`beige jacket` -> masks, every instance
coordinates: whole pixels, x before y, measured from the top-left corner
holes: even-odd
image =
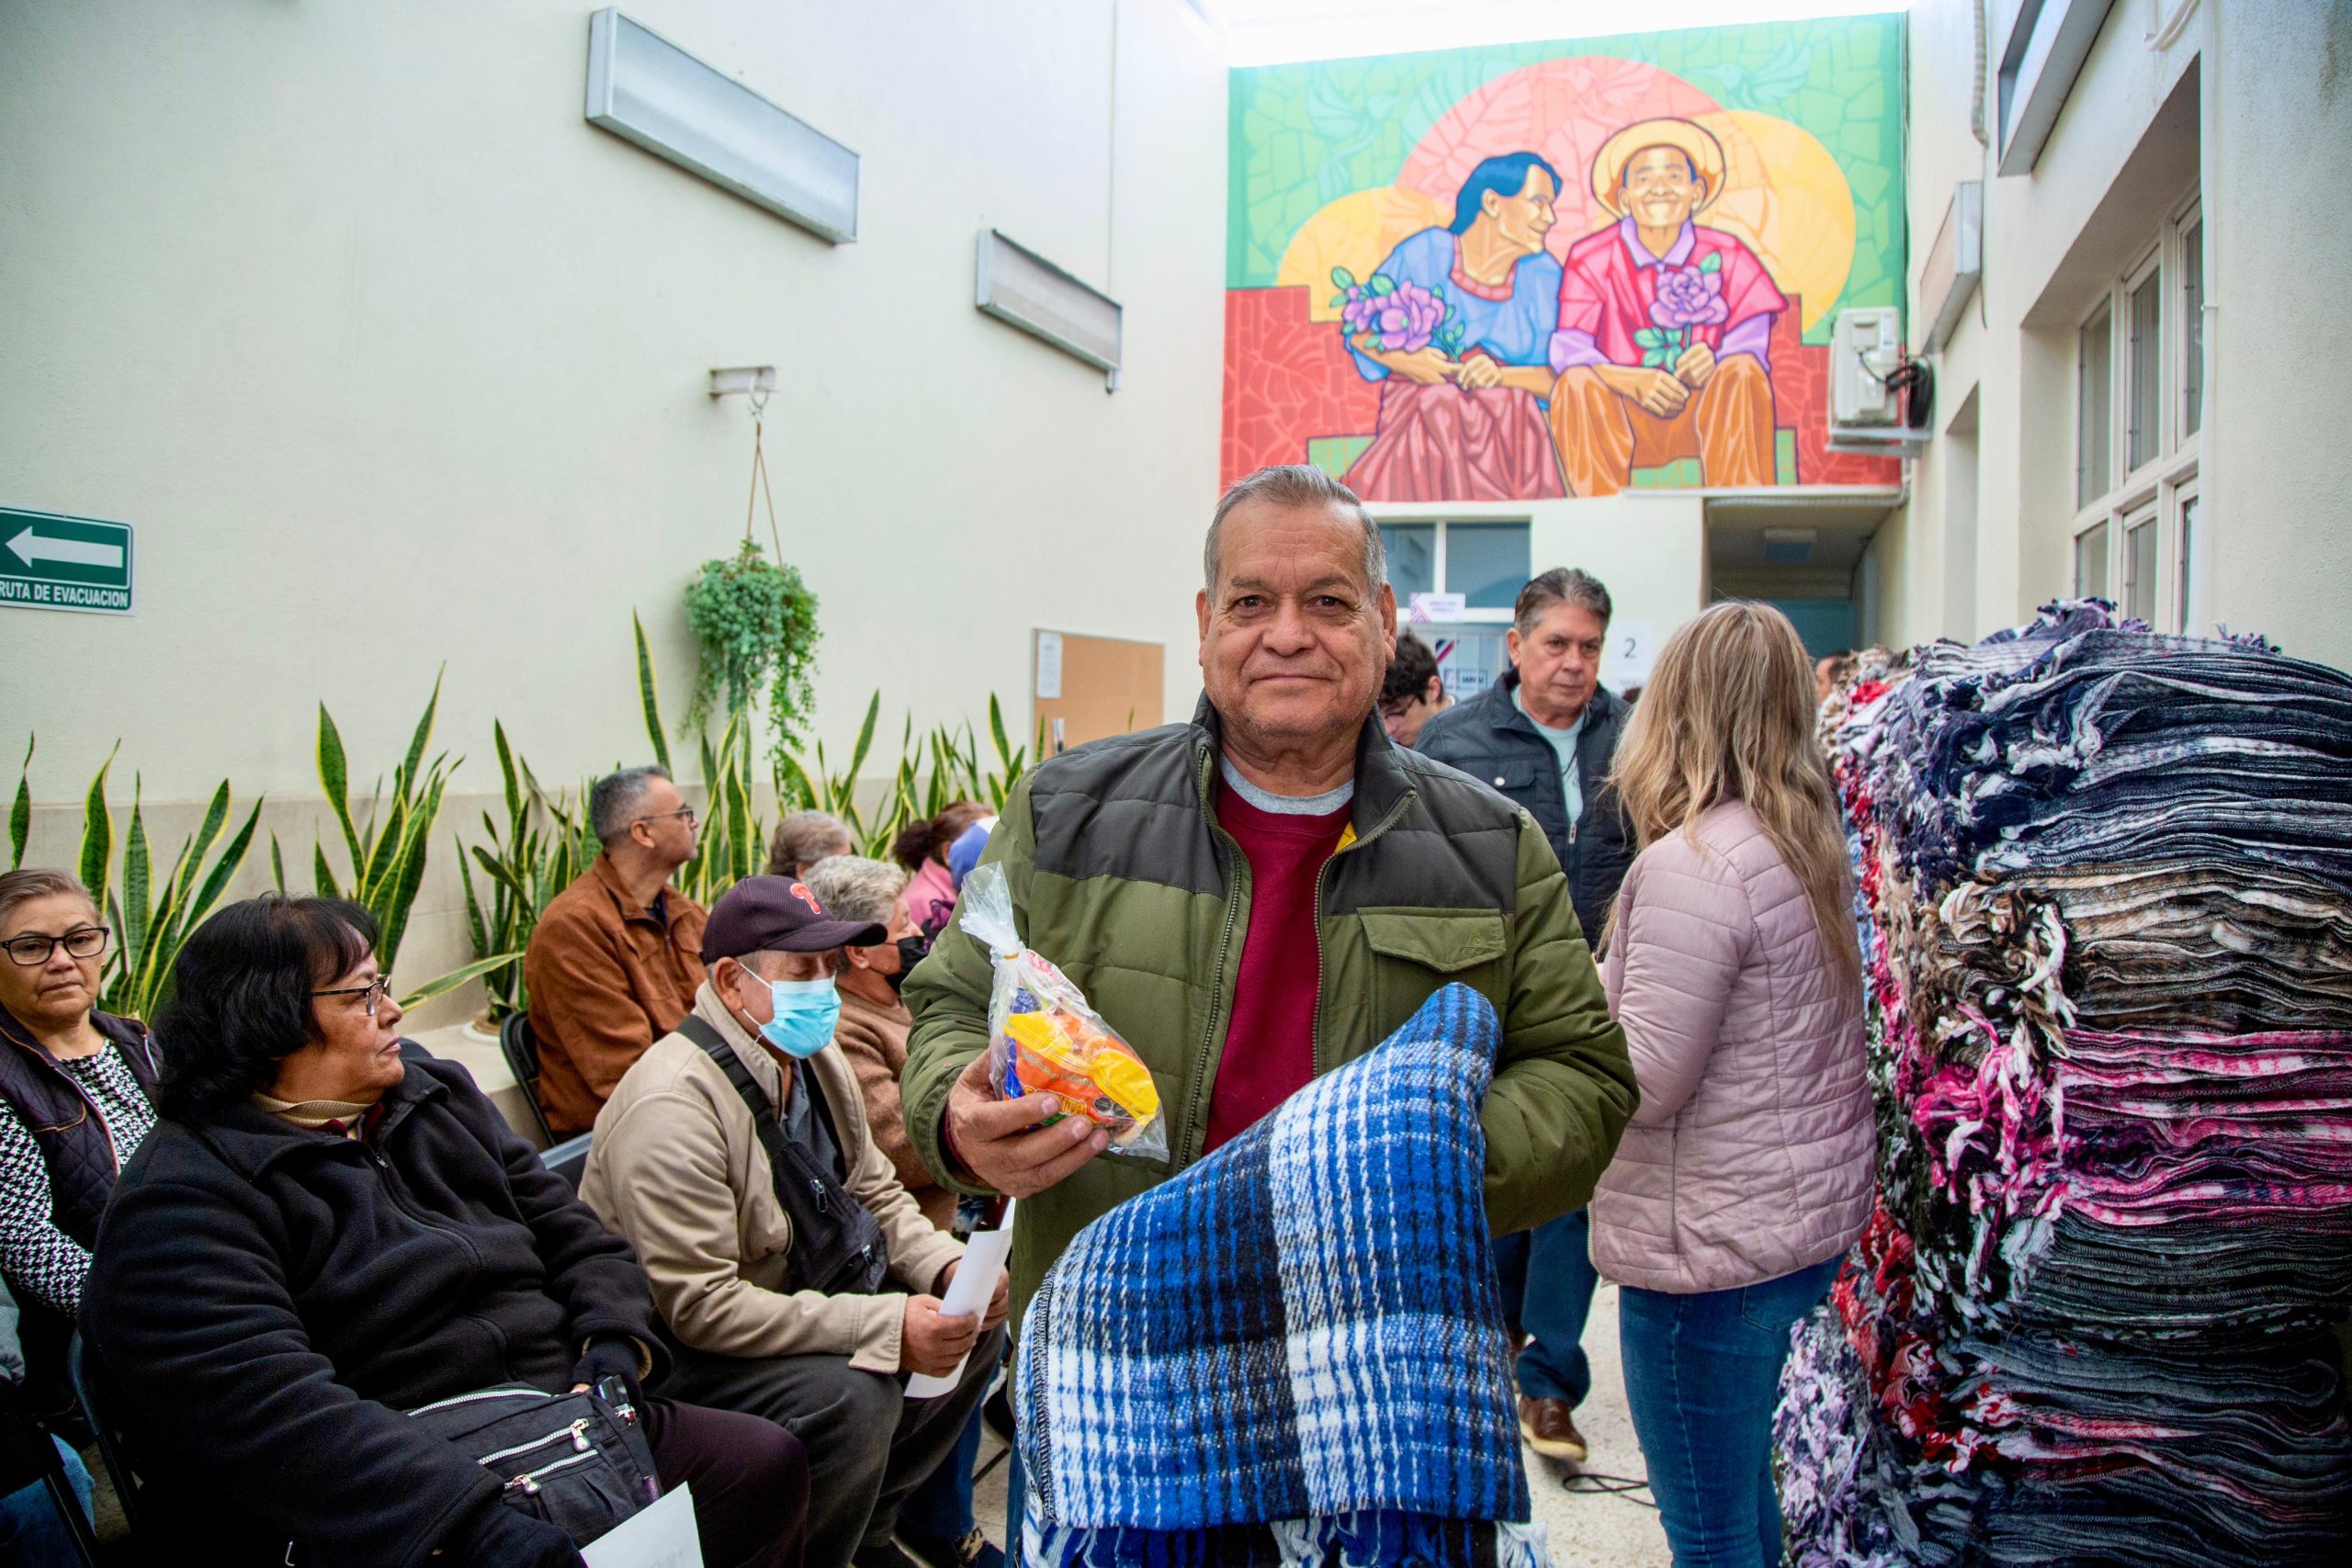
[[[679,1342],[706,1352],[748,1358],[819,1354],[845,1356],[858,1369],[890,1374],[899,1369],[905,1294],[844,1295],[783,1292],[791,1234],[749,1110],[716,1062],[690,1040],[673,1032],[656,1043],[624,1076],[598,1116],[581,1194],[607,1225],[631,1243],[650,1279],[656,1305]],[[831,1046],[797,1066],[825,1097],[841,1139],[850,1190],[875,1214],[888,1246],[893,1277],[913,1293],[937,1294],[941,1275],[963,1247],[927,1221],[871,1136],[854,1074],[840,1048]],[[694,1012],[717,1029],[779,1105],[784,1083],[777,1059],[743,1030],[707,984],[696,993]]]
[[[1642,1099],[1590,1204],[1592,1259],[1600,1274],[1624,1284],[1680,1294],[1754,1285],[1839,1255],[1864,1227],[1873,1197],[1872,1130],[1859,994],[1833,977],[1805,893],[1745,802],[1729,801],[1702,813],[1690,836],[1675,831],[1645,849],[1625,877],[1603,967],[1604,987],[1628,1044]]]

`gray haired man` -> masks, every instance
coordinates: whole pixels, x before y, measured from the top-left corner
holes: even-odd
[[[687,1014],[707,975],[699,954],[707,912],[668,880],[695,852],[696,816],[663,768],[625,769],[597,782],[590,794],[590,818],[604,852],[576,881],[551,901],[536,927],[523,960],[531,1026],[540,1060],[539,1100],[551,1131],[559,1139],[587,1131],[626,1071]]]
[[[1566,874],[1575,911],[1588,942],[1597,947],[1634,851],[1607,776],[1630,708],[1598,682],[1612,604],[1605,586],[1580,570],[1555,568],[1530,580],[1517,598],[1506,648],[1513,667],[1484,694],[1431,717],[1415,740],[1416,750],[1461,769],[1528,810],[1544,830]],[[1589,1261],[1587,1214],[1580,1209],[1526,1232],[1498,1238],[1496,1256],[1510,1325],[1527,1340],[1517,1359],[1522,1435],[1541,1455],[1581,1462],[1588,1449],[1571,1416],[1589,1390],[1591,1371],[1579,1342],[1598,1278]]]

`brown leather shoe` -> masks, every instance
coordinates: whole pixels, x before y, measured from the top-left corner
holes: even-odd
[[[1580,1464],[1588,1456],[1588,1446],[1573,1421],[1571,1406],[1566,1401],[1521,1396],[1519,1402],[1519,1420],[1522,1437],[1540,1456]]]

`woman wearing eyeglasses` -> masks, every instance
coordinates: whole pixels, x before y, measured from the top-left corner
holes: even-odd
[[[56,871],[19,870],[0,874],[0,1271],[23,1308],[28,1395],[44,1415],[72,1407],[63,1362],[102,1214],[119,1172],[153,1127],[157,1061],[143,1024],[97,1010],[109,934],[89,893],[74,878]]]
[[[509,1453],[497,1473],[406,1413],[521,1383],[550,1395],[624,1384],[665,1492],[689,1484],[705,1561],[716,1568],[798,1568],[807,1513],[807,1454],[774,1422],[645,1396],[640,1386],[667,1369],[648,1280],[629,1251],[509,1127],[464,1071],[403,1041],[368,910],[338,900],[267,896],[228,906],[191,934],[174,965],[175,994],[156,1024],[164,1063],[157,1130],[119,1180],[88,1280],[83,1320],[93,1366],[132,1441],[144,1513],[202,1541],[205,1562],[413,1568],[430,1560],[506,1568],[578,1568],[581,1559],[567,1529],[523,1512],[539,1476],[581,1461],[556,1437]]]

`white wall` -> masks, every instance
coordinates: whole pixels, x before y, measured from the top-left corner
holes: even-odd
[[[2352,621],[2341,610],[2352,584],[2352,535],[2340,525],[2341,498],[2352,486],[2352,443],[2344,440],[2335,367],[2352,360],[2352,313],[2316,303],[2340,297],[2352,278],[2352,213],[2325,150],[2352,146],[2352,7],[2314,0],[2116,0],[2034,172],[2005,179],[1969,130],[1973,0],[1917,0],[1911,11],[1910,213],[1914,255],[1924,259],[1957,179],[1985,180],[1985,273],[1980,293],[1938,360],[1938,436],[1912,468],[1910,503],[1885,525],[1872,548],[1890,583],[1883,631],[1896,644],[1944,635],[1973,636],[2014,621],[2071,587],[2075,322],[2182,193],[2201,193],[2206,235],[2206,415],[2198,470],[2204,502],[2199,626],[2267,631],[2301,656],[2352,666]],[[2193,140],[2169,136],[2160,110],[2193,105]],[[1990,54],[1996,58],[2010,4],[1991,0]],[[2186,2],[2191,14],[2162,49],[2154,35]],[[1915,265],[1911,302],[1915,343],[1925,317]],[[1955,525],[1973,502],[1977,521],[1972,547]],[[2311,368],[2307,377],[2280,373],[2284,355]],[[1973,584],[1949,580],[1973,561]]]
[[[0,608],[0,647],[16,671],[0,738],[38,731],[37,795],[72,803],[118,737],[120,803],[137,769],[151,799],[198,796],[225,774],[243,796],[314,797],[314,705],[334,709],[362,778],[390,764],[445,663],[441,743],[468,756],[457,790],[494,789],[493,716],[550,784],[643,757],[628,615],[644,615],[675,722],[694,669],[679,597],[695,567],[741,537],[752,439],[742,401],[706,396],[708,367],[773,362],[785,373],[768,428],[786,550],[822,600],[818,731],[838,753],[878,686],[889,729],[982,716],[992,691],[1024,725],[1032,626],[1167,639],[1170,712],[1190,705],[1196,545],[1216,495],[1221,372],[1225,76],[1215,39],[1179,0],[889,6],[633,0],[628,14],[864,154],[860,240],[837,249],[584,122],[587,0],[403,0],[402,5],[0,0],[0,503],[127,520],[140,526],[139,611],[128,618]],[[1124,387],[973,310],[974,235],[994,225],[1126,304]],[[412,966],[463,956],[445,849]],[[69,851],[74,820],[44,813],[39,852]]]
[[[40,793],[69,799],[117,735],[156,794],[191,795],[227,773],[244,790],[310,792],[312,705],[324,698],[363,756],[396,748],[446,661],[445,740],[470,754],[460,784],[487,785],[490,718],[499,716],[544,776],[564,780],[645,750],[632,691],[629,610],[646,616],[674,709],[693,670],[678,596],[695,565],[740,537],[751,443],[743,404],[704,395],[708,367],[774,362],[786,378],[768,423],[786,549],[823,601],[820,732],[843,738],[876,686],[922,727],[1023,695],[1031,626],[1177,638],[1189,635],[1189,564],[1215,491],[1220,369],[1224,77],[1213,38],[1174,0],[1121,0],[1115,118],[1119,193],[1113,232],[1112,8],[1032,1],[985,6],[853,6],[639,0],[629,13],[864,154],[861,240],[836,249],[583,121],[587,4],[413,0],[399,5],[0,4],[0,502],[134,521],[141,528],[140,612],[130,619],[0,610],[0,636],[75,678],[17,684],[10,719],[42,732]],[[1125,388],[972,309],[974,231],[993,224],[1127,303]]]

